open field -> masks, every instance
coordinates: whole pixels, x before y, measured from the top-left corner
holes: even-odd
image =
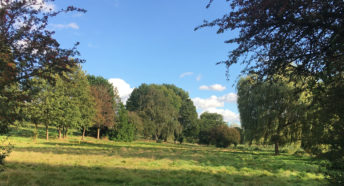
[[[207,147],[189,144],[183,145],[166,143],[162,144],[146,141],[138,141],[130,143],[116,142],[104,140],[98,141],[92,138],[88,138],[84,141],[79,141],[80,137],[72,136],[65,140],[52,139],[48,141],[43,139],[43,130],[39,131],[42,138],[35,141],[30,136],[33,129],[21,128],[9,138],[15,146],[14,150],[6,160],[6,166],[5,171],[0,173],[0,185],[323,185],[327,183],[323,173],[324,167],[320,166],[320,162],[309,157],[303,157],[285,154],[274,156],[272,151],[264,150],[254,151],[244,147],[223,149],[212,147]]]

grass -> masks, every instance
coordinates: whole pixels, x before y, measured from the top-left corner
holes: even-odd
[[[61,140],[56,139],[56,134],[51,131],[52,139],[48,141],[44,140],[44,132],[42,127],[40,131],[40,138],[34,141],[31,127],[15,129],[10,138],[15,147],[10,155],[6,160],[6,166],[4,171],[0,173],[0,185],[321,185],[328,184],[323,173],[325,169],[320,162],[309,157],[284,154],[275,157],[272,150],[251,150],[246,147],[221,149],[190,144],[183,145],[166,143],[162,144],[148,141],[138,141],[130,143],[108,141],[91,138],[81,141],[79,136],[71,136],[67,139]]]

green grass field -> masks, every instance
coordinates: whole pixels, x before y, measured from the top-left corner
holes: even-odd
[[[325,185],[327,181],[323,173],[325,168],[321,166],[319,161],[306,156],[297,156],[285,154],[274,156],[272,150],[250,150],[244,147],[223,149],[189,144],[182,145],[168,143],[162,144],[146,141],[139,141],[128,143],[103,140],[98,141],[93,138],[88,138],[84,141],[80,141],[80,136],[71,136],[67,139],[61,140],[56,139],[56,132],[51,131],[52,139],[48,141],[44,140],[44,131],[40,130],[40,138],[34,142],[32,128],[20,128],[13,131],[10,140],[15,147],[9,157],[5,160],[6,166],[4,171],[0,173],[0,185],[111,185]]]

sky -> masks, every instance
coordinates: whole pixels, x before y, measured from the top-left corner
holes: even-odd
[[[240,122],[236,101],[236,84],[242,68],[239,64],[229,69],[229,81],[226,77],[226,69],[224,65],[216,65],[216,62],[225,60],[229,52],[234,46],[223,42],[239,33],[229,31],[223,34],[216,34],[216,28],[205,28],[194,32],[194,28],[203,23],[203,20],[211,20],[223,16],[229,9],[229,4],[224,0],[216,0],[209,9],[205,8],[209,0],[99,0],[57,0],[52,4],[48,5],[56,10],[71,5],[86,9],[87,13],[74,13],[64,14],[50,20],[48,28],[56,31],[55,37],[60,43],[63,48],[71,48],[75,42],[80,42],[78,49],[86,63],[82,64],[83,69],[88,73],[106,78],[117,88],[124,103],[134,88],[139,86],[143,83],[151,83],[160,84],[164,83],[173,84],[188,92],[196,107],[199,114],[206,111],[222,114],[229,124]]]

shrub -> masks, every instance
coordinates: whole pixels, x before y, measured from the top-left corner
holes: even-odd
[[[4,165],[4,160],[11,152],[13,148],[13,146],[8,140],[8,138],[3,138],[0,142],[0,165]]]
[[[236,145],[235,146],[240,143],[240,134],[238,130],[234,128],[230,128],[226,125],[222,125],[214,128],[213,129],[211,132],[211,138],[213,143],[215,142],[216,147],[220,147],[225,148],[231,145],[232,144]]]
[[[339,159],[341,160],[335,160],[330,163],[327,167],[327,169],[326,173],[329,177],[329,182],[333,185],[344,185],[344,159]]]

